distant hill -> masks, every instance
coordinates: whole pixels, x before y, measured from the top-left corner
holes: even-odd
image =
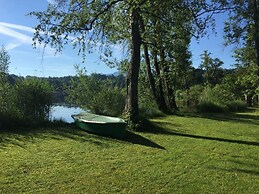
[[[113,76],[117,76],[121,75],[121,72],[119,71],[117,71],[112,74]]]

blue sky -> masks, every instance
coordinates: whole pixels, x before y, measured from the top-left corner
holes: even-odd
[[[89,54],[88,53],[84,64],[81,64],[82,58],[77,54],[77,50],[73,50],[71,46],[66,46],[62,53],[55,54],[55,50],[47,46],[44,50],[40,46],[35,49],[32,46],[33,27],[38,24],[35,18],[25,15],[32,11],[38,11],[45,10],[48,4],[51,0],[0,0],[0,46],[4,45],[11,57],[11,63],[9,69],[10,73],[23,76],[29,75],[36,76],[60,76],[73,75],[76,73],[74,67],[75,64],[80,64],[81,67],[85,67],[88,73],[94,73],[92,72],[109,74],[116,71],[116,69],[111,69],[99,60],[99,56],[98,52]],[[234,63],[234,59],[232,57],[232,49],[228,47],[224,47],[222,38],[223,32],[223,23],[226,18],[225,16],[218,16],[217,21],[217,37],[212,32],[209,39],[205,38],[201,39],[198,44],[196,40],[192,41],[191,46],[193,66],[197,67],[200,62],[200,54],[202,54],[205,49],[212,53],[212,57],[218,57],[225,63],[225,67],[229,68]],[[122,49],[116,47],[116,56],[121,57],[123,54]]]

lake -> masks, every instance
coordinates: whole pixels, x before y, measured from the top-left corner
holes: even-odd
[[[76,107],[70,107],[63,105],[56,105],[51,108],[50,119],[51,120],[61,120],[65,122],[70,123],[74,122],[73,118],[70,116],[73,114],[78,114],[82,112],[84,112],[84,110],[80,108]]]

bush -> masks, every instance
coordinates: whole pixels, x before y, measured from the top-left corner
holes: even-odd
[[[189,90],[180,90],[176,91],[176,100],[177,104],[180,108],[185,110],[189,109],[190,110],[194,109],[197,105],[199,105],[201,99],[201,95],[203,91],[203,86],[199,85],[191,86]]]
[[[139,95],[139,99],[138,100],[139,104],[139,108],[140,114],[142,117],[146,117],[151,118],[156,116],[160,116],[163,115],[161,111],[159,110],[152,94],[150,88],[148,84],[142,81],[139,85],[138,91]]]
[[[2,115],[12,113],[12,114],[17,113],[16,110],[16,103],[15,105],[16,97],[17,97],[15,89],[8,83],[6,83],[0,82],[0,114]]]
[[[203,87],[199,85],[191,87],[190,90],[186,91],[181,91],[181,90],[177,92],[177,101],[181,106],[182,110],[187,111],[185,110],[191,111],[195,110],[199,112],[224,112],[231,111],[229,112],[241,111],[245,109],[246,108],[246,104],[237,98],[230,90],[228,85],[226,84],[219,84],[214,87],[208,86]]]
[[[219,104],[227,104],[225,103],[230,102],[236,100],[236,98],[234,94],[230,91],[228,85],[226,84],[217,84],[216,86],[212,88],[208,86],[206,87],[205,88],[203,92],[203,97],[205,97],[205,99]]]
[[[49,119],[49,115],[50,109],[52,105],[53,90],[51,86],[45,81],[38,79],[34,79],[30,78],[21,81],[15,85],[11,85],[5,81],[0,82],[0,107],[1,105],[0,114],[0,128],[11,128],[19,126],[27,126],[32,124],[36,124],[40,121],[44,121]]]
[[[108,79],[103,80],[95,76],[87,76],[79,72],[79,79],[72,80],[70,85],[68,89],[67,88],[68,95],[67,99],[69,103],[80,107],[86,110],[89,110],[94,113],[99,114],[114,116],[118,116],[122,114],[124,107],[125,101],[124,90],[116,85],[112,80]]]
[[[213,102],[209,101],[205,101],[201,102],[199,105],[198,104],[196,108],[198,112],[213,113],[222,113],[227,111],[226,107],[222,105],[219,105]]]
[[[209,107],[212,109],[209,112],[219,112],[226,112],[226,111],[230,112],[234,112],[243,110],[246,108],[246,104],[240,100],[236,99],[235,95],[229,91],[228,86],[225,84],[219,84],[221,85],[216,85],[216,86],[212,88],[208,87],[205,88],[202,95],[203,96],[202,99],[200,106],[204,106],[204,101],[205,103],[208,109]],[[214,104],[214,106],[207,106],[208,104],[207,102],[211,102],[209,104]],[[215,107],[217,106],[218,108]]]
[[[14,121],[16,121],[20,119],[19,112],[16,106],[16,100],[17,94],[16,96],[15,88],[8,83],[6,82],[0,82],[0,129],[10,127],[10,125],[14,125]]]
[[[227,107],[229,111],[234,112],[242,111],[246,110],[247,106],[248,105],[244,102],[240,100],[233,100],[235,101],[231,101],[226,104]]]
[[[39,79],[32,78],[28,78],[20,82],[16,85],[17,99],[17,106],[19,110],[19,112],[22,118],[27,119],[33,120],[40,121],[48,120],[49,118],[50,109],[53,103],[53,95],[54,91],[50,84],[46,81]]]

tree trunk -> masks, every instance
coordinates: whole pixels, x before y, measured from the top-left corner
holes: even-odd
[[[168,100],[167,98],[168,103],[167,107],[169,107],[172,113],[179,110],[176,103],[175,97],[175,93],[171,86],[170,79],[170,73],[168,65],[166,64],[165,57],[164,49],[162,48],[161,47],[160,53],[160,57],[162,65],[163,71],[163,77],[165,84],[167,96]]]
[[[155,100],[159,110],[166,114],[170,112],[166,105],[166,103],[164,98],[163,91],[161,94],[161,90],[160,90],[159,94],[156,88],[155,80],[153,74],[152,75],[151,64],[150,59],[148,51],[148,47],[146,43],[143,43],[144,53],[144,55],[146,63],[146,68],[149,81],[150,85],[150,88],[153,96]],[[145,27],[142,18],[140,18],[140,27],[143,34],[145,31]],[[159,68],[157,65],[156,69]],[[160,70],[159,72],[159,77],[160,75]],[[159,88],[161,89],[163,88]]]
[[[245,95],[245,99],[246,103],[249,107],[252,106],[252,95]]]
[[[134,9],[132,10],[131,21],[131,44],[132,42],[131,54],[130,65],[128,70],[127,79],[127,91],[126,98],[125,111],[128,117],[129,121],[130,121],[134,124],[138,123],[139,119],[138,95],[138,81],[140,65],[140,53],[141,39],[139,27],[139,14],[138,9]]]
[[[257,6],[258,2],[257,1],[259,0],[251,0],[251,1],[253,12],[254,28],[255,28],[254,31],[255,48],[255,52],[257,68],[258,68],[257,73],[258,77],[259,75],[259,15],[258,11],[259,11]]]

